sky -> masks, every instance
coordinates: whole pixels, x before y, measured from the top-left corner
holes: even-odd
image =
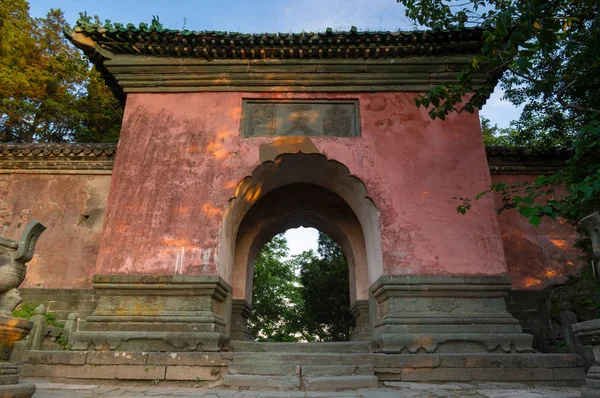
[[[231,0],[224,1],[188,0],[171,1],[157,0],[99,0],[30,0],[30,12],[32,16],[41,17],[51,8],[59,8],[63,11],[68,22],[73,25],[79,17],[79,13],[86,11],[89,16],[97,15],[102,21],[107,20],[124,24],[131,23],[150,22],[155,14],[166,28],[175,29],[231,31],[247,33],[268,32],[280,32],[325,31],[328,26],[336,30],[349,30],[351,26],[355,26],[360,30],[410,30],[415,28],[404,15],[404,8],[394,0],[262,0],[253,1]],[[521,111],[506,101],[502,101],[502,92],[497,88],[481,111],[481,115],[489,119],[500,127],[508,127],[511,120],[517,119]],[[317,231],[311,228],[300,228],[286,233],[291,254],[298,254],[305,250],[311,249],[316,250]]]

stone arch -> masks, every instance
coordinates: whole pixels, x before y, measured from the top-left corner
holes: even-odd
[[[275,234],[297,226],[313,226],[328,234],[342,246],[351,266],[350,275],[353,280],[351,300],[368,300],[368,287],[382,274],[382,252],[377,209],[367,194],[364,184],[350,173],[347,167],[318,153],[306,154],[301,152],[293,154],[287,153],[261,163],[252,173],[238,184],[234,197],[229,200],[225,210],[219,250],[219,270],[221,277],[233,286],[233,298],[250,301],[253,263],[258,251]],[[329,203],[329,208],[318,203]],[[331,211],[334,202],[336,212]],[[302,200],[298,200],[298,195],[302,196]]]

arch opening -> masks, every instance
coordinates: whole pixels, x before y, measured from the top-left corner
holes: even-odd
[[[292,228],[303,227],[312,227],[326,234],[339,244],[348,263],[349,274],[350,306],[369,300],[368,288],[381,274],[381,246],[377,211],[371,200],[367,197],[365,188],[360,180],[350,175],[347,168],[338,162],[328,160],[323,154],[283,154],[271,162],[265,162],[255,169],[251,177],[244,179],[236,190],[236,197],[230,200],[225,211],[220,250],[220,274],[232,287],[233,301],[245,303],[248,313],[251,307],[254,265],[262,247],[276,235]],[[232,322],[238,323],[239,317],[232,313]]]

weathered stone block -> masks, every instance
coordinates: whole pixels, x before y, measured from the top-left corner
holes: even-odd
[[[60,351],[41,351],[29,350],[24,352],[23,361],[25,363],[32,364],[61,365],[59,364],[70,365],[83,365],[86,361],[88,352]]]
[[[378,380],[376,376],[366,376],[343,376],[321,377],[303,377],[303,382],[305,389],[309,391],[322,390],[335,390],[365,388],[370,388],[378,386]]]
[[[470,368],[512,368],[514,369],[529,368],[533,367],[533,361],[531,356],[526,354],[518,355],[488,354],[481,355],[472,355],[465,358],[465,367]]]
[[[165,366],[124,365],[81,365],[77,366],[63,365],[40,365],[24,364],[21,371],[23,376],[32,377],[50,377],[80,379],[110,379],[133,380],[164,380],[165,376]]]
[[[554,377],[556,381],[585,381],[585,373],[583,367],[578,368],[557,368],[553,369]]]
[[[461,368],[446,368],[424,369],[406,368],[402,370],[401,377],[401,381],[468,381],[473,380],[469,369]]]
[[[440,354],[414,354],[412,355],[390,355],[376,356],[374,361],[375,367],[386,365],[383,367],[412,368],[432,368],[440,366]]]
[[[552,369],[538,369],[534,368],[530,369],[519,369],[497,368],[493,369],[487,368],[475,368],[471,369],[472,380],[499,381],[550,381],[554,380],[554,374]]]
[[[229,374],[224,376],[224,385],[234,387],[261,388],[296,389],[300,387],[300,378],[297,376],[267,376],[245,375],[233,375]]]
[[[91,364],[116,365],[145,365],[148,357],[148,353],[140,352],[88,352],[86,363]]]
[[[150,365],[175,365],[198,366],[227,366],[230,361],[222,358],[222,353],[192,352],[154,352],[152,353],[148,353],[147,364]]]
[[[303,376],[341,376],[364,375],[368,375],[372,376],[374,373],[374,369],[372,365],[338,365],[334,366],[310,365],[303,365],[301,368],[301,372]]]
[[[210,381],[217,380],[220,378],[224,368],[217,366],[167,366],[166,371],[166,380],[180,380],[203,381]]]
[[[243,374],[266,375],[294,375],[300,373],[300,366],[293,364],[267,363],[256,363],[254,364],[231,364],[228,369],[230,374]]]
[[[580,367],[584,365],[582,359],[579,355],[573,354],[536,354],[531,357],[535,367],[540,368],[561,368]]]

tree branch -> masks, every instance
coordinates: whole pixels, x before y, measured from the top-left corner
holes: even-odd
[[[579,112],[600,112],[600,110],[589,108],[584,107],[577,105],[567,103],[563,98],[564,95],[567,89],[571,87],[577,83],[578,79],[574,79],[569,83],[562,87],[557,94],[557,99],[562,106],[569,109]]]

